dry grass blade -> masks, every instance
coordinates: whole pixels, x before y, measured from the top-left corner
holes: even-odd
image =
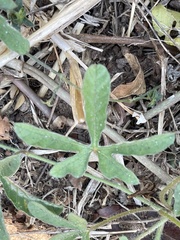
[[[134,26],[133,22],[135,11],[136,6],[136,2],[134,0],[132,3],[132,7],[131,12],[129,24],[127,34],[128,37],[130,37],[131,32],[133,28],[133,24]]]
[[[74,86],[70,86],[70,92],[71,104],[73,115],[75,122],[80,123],[84,122],[85,118],[84,119],[83,102],[82,97],[80,89],[75,88]],[[77,62],[71,57],[68,54],[68,58],[70,65],[70,81],[79,88],[83,87],[82,86],[82,78],[79,66]]]
[[[14,108],[14,112],[15,111],[21,107],[25,101],[25,98],[23,94],[21,92],[17,99],[16,104]]]
[[[51,38],[56,45],[66,53],[67,51],[68,55],[69,55],[74,59],[75,59],[86,71],[87,67],[79,58],[72,50],[72,48],[69,43],[70,42],[68,42],[63,38],[59,35],[61,34],[53,34],[51,37]]]

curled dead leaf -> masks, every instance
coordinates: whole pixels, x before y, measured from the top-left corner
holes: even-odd
[[[7,117],[2,118],[0,115],[0,141],[3,140],[10,140],[11,138],[9,134],[10,129],[11,131],[11,126]]]
[[[135,80],[129,83],[125,84],[121,84],[115,88],[112,92],[112,94],[116,96],[119,100],[119,98],[124,98],[133,95],[139,95],[145,93],[146,89],[146,85],[144,79],[144,74],[142,69],[137,58],[132,54],[128,53],[124,53],[126,54],[124,55],[127,60],[133,71],[136,76]]]

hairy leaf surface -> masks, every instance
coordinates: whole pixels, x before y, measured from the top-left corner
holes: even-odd
[[[103,151],[98,151],[99,163],[99,168],[103,175],[108,178],[110,179],[117,178],[121,179],[123,181],[128,184],[132,184],[134,185],[139,184],[139,181],[135,174],[124,166],[116,161],[108,152],[104,153]]]
[[[91,65],[88,69],[85,74],[82,90],[84,102],[84,106],[86,122],[87,123],[93,149],[98,147],[102,131],[103,130],[105,126],[106,116],[106,112],[109,99],[110,89],[110,76],[106,68],[99,64],[97,65]]]
[[[5,158],[0,161],[0,176],[11,176],[16,173],[17,170],[19,169],[23,155],[21,154],[16,154]]]
[[[19,32],[11,26],[9,24],[5,18],[0,15],[0,40],[1,40],[6,44],[8,48],[20,54],[24,54],[28,52],[30,47],[29,42],[29,41],[22,36],[20,32]]]
[[[146,155],[150,155],[158,153],[164,150],[172,144],[174,143],[175,138],[175,134],[173,133],[167,133],[165,134],[157,135],[147,138],[139,140],[131,141],[132,142],[127,142],[120,144],[114,144],[109,146],[101,147],[99,148],[105,148],[102,150],[108,153],[119,153],[125,155],[139,155],[137,156]]]
[[[86,147],[82,144],[70,138],[53,132],[43,129],[35,127],[29,124],[23,123],[15,123],[14,125],[14,129],[17,135],[26,143],[33,146],[47,149],[51,149],[69,152],[77,152],[80,150],[85,148]]]
[[[82,176],[86,170],[90,153],[90,151],[88,148],[83,151],[84,152],[79,152],[79,153],[73,156],[68,158],[65,160],[54,165],[50,171],[50,175],[57,178],[61,178],[67,175],[68,174],[70,174],[76,178],[78,178]]]
[[[62,206],[59,206],[37,198],[31,195],[17,185],[11,180],[7,177],[1,177],[1,179],[0,179],[3,184],[4,189],[7,196],[12,202],[17,209],[23,211],[29,215],[32,216],[28,208],[28,203],[31,201],[36,202],[41,204],[45,207],[50,211],[56,214],[60,214],[61,213],[63,209]]]

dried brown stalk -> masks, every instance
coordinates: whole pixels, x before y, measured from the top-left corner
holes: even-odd
[[[101,43],[114,44],[137,45],[145,47],[154,48],[153,43],[152,45],[151,40],[145,40],[137,38],[125,37],[120,37],[100,35],[81,34],[77,35],[70,35],[73,37],[81,41],[88,43]]]

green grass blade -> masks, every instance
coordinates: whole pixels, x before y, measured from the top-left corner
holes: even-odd
[[[21,138],[26,144],[31,145],[37,147],[48,149],[52,149],[61,151],[72,152],[77,152],[82,149],[84,149],[84,145],[68,137],[43,129],[35,127],[29,124],[23,123],[15,123],[14,125],[14,129],[19,138]]]
[[[137,156],[145,155],[149,155],[156,154],[164,150],[172,144],[174,143],[175,138],[175,134],[173,133],[167,133],[165,134],[157,135],[147,138],[124,143],[120,144],[115,144],[108,146],[103,147],[99,147],[99,149],[104,149],[104,151],[111,153],[118,153],[129,156],[132,155],[139,155]]]
[[[108,152],[104,152],[102,148],[102,151],[98,151],[99,164],[99,168],[100,170],[104,176],[110,179],[117,178],[121,179],[123,181],[128,184],[132,184],[134,185],[139,184],[139,181],[135,174],[124,166],[116,161]]]
[[[88,128],[93,148],[97,148],[98,146],[102,131],[103,130],[105,126],[106,116],[107,115],[106,111],[109,99],[110,89],[110,76],[106,68],[99,64],[97,65],[91,65],[88,69],[85,75],[83,84],[82,91],[84,102],[84,106],[86,121]]]

